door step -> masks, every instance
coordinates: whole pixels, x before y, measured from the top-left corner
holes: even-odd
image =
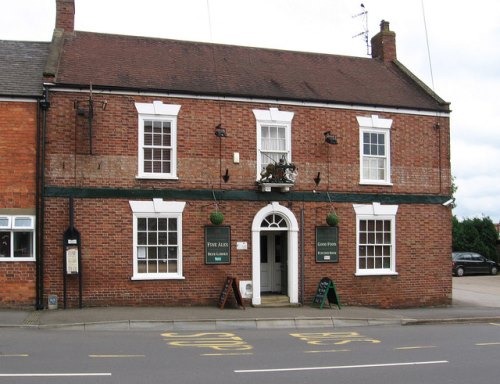
[[[261,296],[261,304],[256,306],[257,307],[264,307],[268,308],[277,307],[296,307],[301,305],[299,304],[294,304],[290,303],[290,300],[288,296],[284,295],[270,295],[266,294]]]

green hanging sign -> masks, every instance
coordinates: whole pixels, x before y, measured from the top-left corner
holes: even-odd
[[[323,262],[338,262],[339,255],[338,254],[338,227],[322,226],[317,226],[316,229],[316,262],[320,263]]]
[[[230,255],[231,247],[230,230],[230,226],[205,226],[205,264],[230,264]]]

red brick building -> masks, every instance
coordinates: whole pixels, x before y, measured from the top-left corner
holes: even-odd
[[[288,302],[310,304],[321,277],[331,277],[343,304],[395,307],[448,304],[451,300],[451,275],[448,270],[451,246],[451,211],[443,203],[450,199],[449,106],[406,69],[396,58],[395,35],[385,21],[372,41],[373,59],[74,31],[74,0],[57,0],[56,28],[45,72],[49,104],[45,126],[43,295],[66,296],[68,306],[95,306],[118,305],[199,305],[216,303],[226,276],[239,278],[244,298],[258,306],[268,294],[281,294]],[[225,216],[222,225],[213,225],[208,218],[214,210]],[[325,218],[332,212],[340,219],[337,227],[328,227]]]
[[[37,256],[38,234],[36,230],[37,224],[37,162],[38,102],[42,97],[42,72],[46,61],[49,43],[13,41],[0,41],[0,216],[0,307],[34,306],[37,296]]]

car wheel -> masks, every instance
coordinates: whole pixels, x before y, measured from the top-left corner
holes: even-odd
[[[491,269],[491,273],[492,275],[496,275],[498,272],[498,268],[495,266],[494,265]]]
[[[457,267],[456,274],[459,278],[460,277],[464,275],[464,269],[462,267],[459,267],[458,269]]]

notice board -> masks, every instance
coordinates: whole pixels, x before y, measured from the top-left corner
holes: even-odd
[[[337,294],[335,285],[333,281],[327,277],[323,277],[320,281],[317,288],[316,293],[314,297],[312,305],[319,305],[321,310],[328,299],[330,308],[332,304],[337,305],[340,310],[341,308],[340,300]]]
[[[240,291],[239,290],[239,283],[238,279],[230,276],[228,276],[225,281],[221,292],[219,296],[218,305],[220,309],[223,309],[232,290],[237,303],[241,308],[245,309]]]

